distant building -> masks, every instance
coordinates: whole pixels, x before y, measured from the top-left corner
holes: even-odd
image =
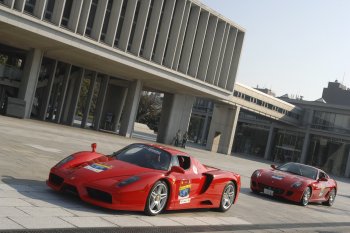
[[[344,85],[335,80],[335,82],[329,82],[327,87],[323,89],[322,97],[324,100],[325,101],[330,104],[334,104],[341,105],[350,106],[350,89],[348,88]]]
[[[271,96],[275,97],[276,96],[274,92],[270,89],[266,88],[262,88],[256,87],[257,88],[253,88],[255,89]]]

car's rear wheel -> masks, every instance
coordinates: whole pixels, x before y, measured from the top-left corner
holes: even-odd
[[[311,196],[311,191],[310,187],[307,187],[304,191],[302,197],[300,201],[300,205],[305,206],[308,204]]]
[[[153,186],[148,196],[145,208],[145,213],[148,215],[153,216],[158,214],[162,212],[166,206],[168,198],[169,191],[166,182],[162,181],[157,181]]]
[[[236,195],[236,188],[235,184],[231,181],[227,183],[223,191],[221,199],[220,206],[218,209],[219,211],[224,212],[228,210],[229,210],[233,203],[235,199]]]
[[[335,200],[336,194],[336,193],[335,189],[332,189],[329,194],[328,199],[327,201],[322,203],[323,204],[328,206],[332,206]]]

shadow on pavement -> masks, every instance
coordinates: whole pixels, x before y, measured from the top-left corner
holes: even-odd
[[[66,193],[61,192],[57,192],[51,189],[47,186],[45,181],[32,180],[24,179],[20,179],[9,176],[2,176],[2,182],[6,184],[29,200],[25,200],[35,206],[44,207],[59,207],[64,208],[68,210],[74,211],[78,211],[77,214],[82,213],[83,216],[94,216],[95,213],[96,216],[103,215],[120,215],[141,214],[137,212],[123,211],[119,211],[107,209],[100,207],[94,206],[82,201],[79,197]]]

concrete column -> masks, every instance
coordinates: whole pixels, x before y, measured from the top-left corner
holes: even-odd
[[[69,81],[70,78],[72,65],[70,64],[68,64],[62,82],[61,92],[59,97],[57,110],[55,120],[56,123],[61,123],[64,109],[63,110],[64,106],[65,100],[68,87]]]
[[[107,113],[112,113],[114,116],[114,118],[111,126],[108,126],[111,128],[107,128],[104,126],[102,126],[106,129],[111,130],[117,133],[118,126],[124,105],[127,93],[127,88],[125,87],[113,85],[112,85],[110,81],[110,84],[108,88],[107,94],[105,102],[105,106],[103,112],[103,116],[106,116]]]
[[[162,8],[163,4],[163,0],[156,0],[158,1],[154,1],[149,23],[145,41],[144,49],[143,50],[142,57],[146,58],[146,59],[150,60],[152,56],[154,45],[156,38]]]
[[[55,1],[52,17],[52,23],[56,24],[54,25],[60,26],[63,14],[65,3],[66,0],[62,0],[58,1]]]
[[[215,104],[209,132],[207,142],[206,148],[211,151],[214,152],[230,155],[232,151],[232,147],[239,114],[240,110],[240,107],[231,106],[227,105],[219,104]]]
[[[309,129],[305,134],[303,144],[302,150],[301,154],[300,163],[306,163],[308,150],[310,142],[310,134]]]
[[[314,113],[313,109],[307,109],[305,112],[304,120],[306,121],[304,123],[306,127],[305,137],[304,138],[302,150],[300,159],[300,163],[306,163],[308,151],[309,146],[310,142],[310,130],[313,118]]]
[[[230,26],[231,25],[227,24],[226,25],[224,36],[221,47],[220,52],[219,60],[218,63],[215,74],[215,78],[214,85],[218,86],[219,80],[220,75],[222,66],[223,64],[224,55],[226,50],[227,43],[230,27]]]
[[[122,50],[122,51],[126,51],[127,49],[131,31],[135,14],[136,8],[138,1],[136,0],[128,0],[126,10],[123,24],[120,39],[118,44],[118,48]]]
[[[6,5],[10,8],[12,9],[14,6],[15,0],[5,0],[4,3]]]
[[[68,106],[70,106],[67,118],[67,124],[72,126],[74,123],[75,115],[79,99],[81,88],[82,82],[84,78],[85,74],[85,69],[81,68],[79,74],[78,73],[78,77],[74,78],[76,79],[75,83],[73,87],[74,89],[72,90],[75,90],[71,98],[70,105]]]
[[[227,91],[228,90],[233,91],[236,78],[236,73],[237,75],[238,68],[241,52],[243,46],[244,34],[245,36],[244,32],[240,31],[238,31],[235,44],[232,60],[231,62],[229,74],[226,86]]]
[[[33,14],[41,20],[43,19],[43,16],[46,4],[46,0],[36,0],[36,1]]]
[[[131,137],[133,132],[134,124],[136,118],[139,102],[141,96],[142,88],[142,81],[138,80],[131,83],[128,89],[127,97],[126,97],[124,113],[122,119],[119,134],[120,135],[128,137]]]
[[[209,83],[214,84],[216,71],[219,60],[222,42],[223,40],[226,27],[226,23],[223,21],[219,21],[217,27],[213,44],[212,52],[211,52],[209,64],[207,71],[205,82]]]
[[[160,122],[158,129],[157,142],[168,144],[171,144],[178,130],[181,130],[182,134],[188,130],[191,115],[194,101],[196,97],[177,94],[171,94],[165,93],[163,99],[162,110]]]
[[[114,44],[117,28],[119,21],[121,11],[123,3],[123,0],[114,0],[112,6],[111,12],[109,20],[107,32],[106,31],[105,43],[111,46],[115,45]]]
[[[137,17],[137,21],[133,38],[132,39],[131,48],[130,52],[139,57],[139,55],[142,43],[148,16],[151,0],[144,0],[140,2],[140,9],[138,15],[134,16]]]
[[[71,74],[69,79],[68,84],[66,95],[64,103],[65,103],[62,111],[63,111],[61,115],[61,123],[66,124],[68,124],[68,116],[71,106],[73,95],[74,90],[75,92],[76,81],[79,77],[79,74],[77,76],[77,72],[79,73],[81,73],[78,71],[76,72],[72,73]]]
[[[37,49],[31,49],[27,54],[24,67],[21,83],[19,90],[18,98],[24,100],[25,102],[25,107],[24,116],[18,116],[21,117],[26,118],[30,118],[33,102],[35,95],[36,88],[38,80],[39,72],[40,72],[43,53],[41,50]]]
[[[172,67],[172,65],[174,58],[176,50],[176,48],[179,36],[183,18],[185,10],[186,2],[185,0],[177,0],[176,2],[175,11],[173,17],[173,19],[171,29],[169,36],[169,40],[167,45],[167,49],[165,53],[164,65],[170,68]]]
[[[205,119],[202,131],[201,140],[201,144],[204,145],[204,141],[205,141],[207,135],[206,134],[208,126],[209,120],[209,111],[207,110],[205,117]]]
[[[219,76],[218,85],[223,88],[226,88],[226,86],[228,79],[229,72],[233,55],[235,42],[238,30],[235,28],[230,28],[229,33],[228,39],[227,41],[226,48],[224,53],[224,57],[222,63],[221,72],[220,70]]]
[[[195,37],[197,31],[197,27],[199,19],[200,13],[200,7],[194,5],[191,9],[185,36],[182,52],[181,53],[179,66],[178,70],[179,70],[184,73],[187,74],[191,56]]]
[[[99,94],[97,101],[95,114],[94,121],[94,128],[95,130],[99,130],[103,111],[105,103],[105,99],[108,87],[110,77],[108,75],[107,77],[103,77],[101,81],[101,86]]]
[[[155,50],[154,61],[160,64],[162,64],[164,55],[169,32],[173,15],[175,5],[176,1],[165,1],[164,9],[161,23],[160,24],[159,32],[158,36],[157,43],[155,46]]]
[[[203,50],[203,46],[207,28],[209,17],[209,12],[203,11],[200,15],[197,30],[195,39],[193,47],[193,51],[191,57],[188,73],[191,76],[196,77],[199,66],[200,57]]]
[[[265,150],[264,159],[269,160],[271,159],[271,152],[273,148],[272,149],[274,139],[275,137],[275,128],[273,122],[270,127],[268,138]]]
[[[89,90],[88,90],[86,103],[81,124],[81,128],[85,128],[88,118],[92,101],[93,96],[94,92],[95,84],[96,86],[97,77],[98,73],[96,71],[92,76],[89,87]]]
[[[210,16],[207,31],[205,36],[204,43],[201,56],[197,74],[196,77],[197,78],[203,81],[204,81],[207,74],[208,67],[213,45],[214,39],[215,33],[216,35],[216,31],[218,20],[219,19],[215,16]]]
[[[68,23],[68,29],[72,30],[75,34],[77,31],[79,20],[81,13],[83,4],[83,0],[73,0],[73,2],[71,12]]]
[[[19,10],[17,11],[23,12],[24,10],[26,0],[16,0],[14,4],[14,9]]]
[[[82,35],[85,35],[86,28],[89,16],[92,0],[84,0],[83,3],[81,12],[79,21],[78,26],[77,32]]]
[[[50,68],[50,74],[48,82],[47,87],[45,90],[44,96],[42,101],[42,105],[40,109],[40,113],[39,118],[41,120],[46,120],[46,116],[48,108],[49,102],[51,95],[52,89],[54,82],[56,71],[58,61],[56,59],[56,62],[55,60]]]
[[[184,41],[185,35],[186,30],[190,13],[191,8],[191,4],[192,5],[190,1],[187,1],[184,14],[178,39],[177,43],[176,48],[175,56],[172,64],[172,68],[176,70],[178,69],[180,58]]]
[[[107,6],[108,0],[99,0],[97,6],[96,12],[92,28],[91,34],[91,38],[92,38],[98,41],[100,40],[101,33],[105,17]]]
[[[350,152],[349,150],[348,157],[345,171],[345,177],[350,178]]]

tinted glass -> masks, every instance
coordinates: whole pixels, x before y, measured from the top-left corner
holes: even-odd
[[[302,164],[291,163],[287,163],[278,167],[277,166],[277,170],[283,171],[298,175],[306,177],[312,179],[316,180],[317,176],[317,169],[314,168],[309,166],[306,166]]]
[[[133,144],[119,151],[114,153],[117,159],[126,162],[142,167],[159,170],[168,170],[171,160],[171,155],[164,151],[154,147],[148,145],[140,144]]]

